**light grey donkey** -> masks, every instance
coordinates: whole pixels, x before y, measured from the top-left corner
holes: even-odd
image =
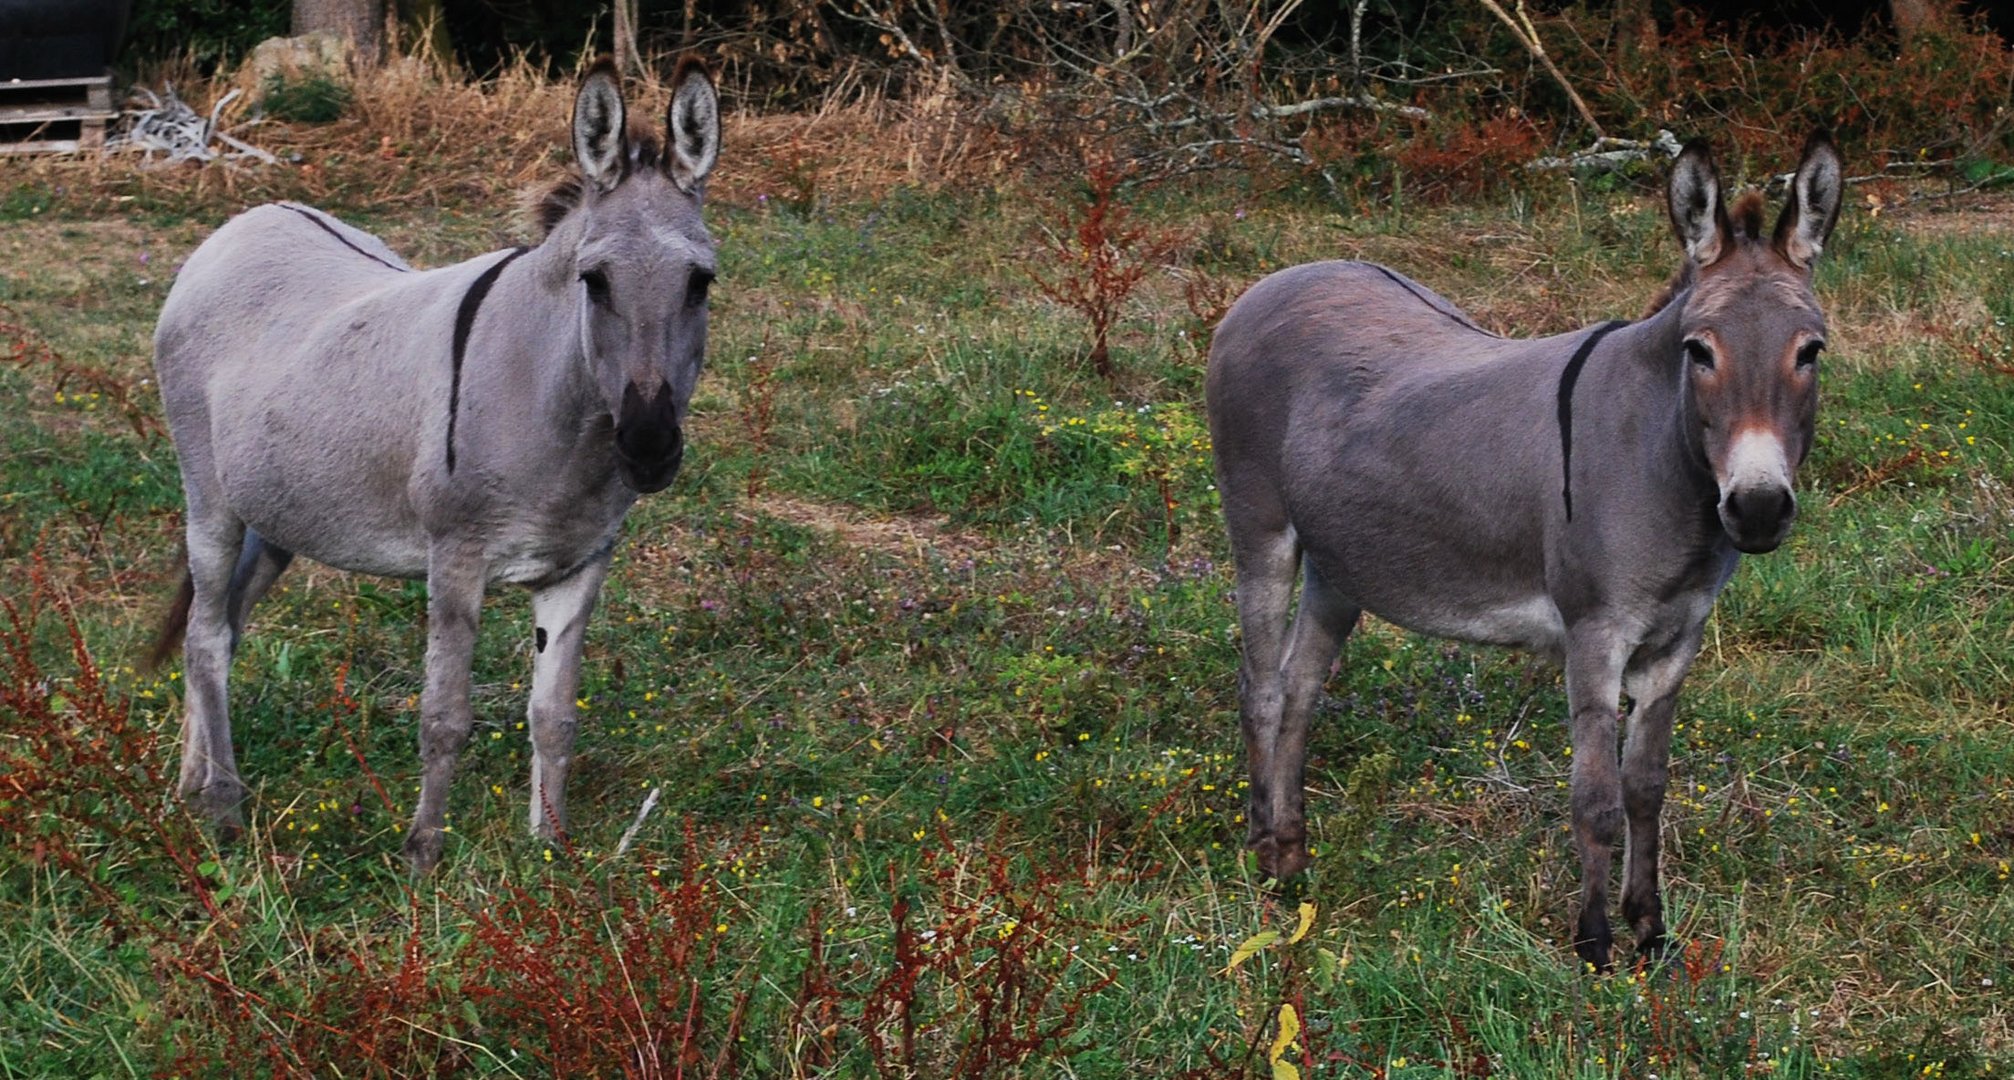
[[[1380,265],[1330,261],[1283,270],[1257,283],[1230,309],[1214,337],[1205,386],[1221,496],[1236,567],[1236,599],[1242,632],[1241,723],[1252,776],[1248,840],[1264,873],[1284,879],[1308,866],[1303,791],[1307,725],[1326,675],[1363,610],[1425,635],[1535,650],[1563,663],[1571,718],[1573,835],[1583,874],[1575,947],[1584,960],[1606,970],[1612,946],[1607,907],[1612,844],[1627,835],[1623,912],[1646,956],[1665,945],[1658,877],[1659,827],[1676,693],[1697,651],[1711,606],[1743,553],[1767,553],[1784,541],[1796,512],[1792,480],[1812,441],[1826,323],[1811,290],[1812,269],[1842,205],[1841,158],[1826,135],[1808,142],[1774,233],[1765,233],[1759,193],[1726,206],[1710,153],[1697,143],[1679,155],[1668,183],[1669,218],[1686,257],[1650,315],[1533,341],[1500,338],[1477,327],[1449,302]],[[1628,694],[1627,741],[1618,760],[1618,702]],[[1299,606],[1288,623],[1298,573]]]
[[[628,129],[619,81],[606,60],[589,71],[573,103],[572,144],[579,169],[545,196],[542,243],[424,272],[413,270],[378,239],[302,205],[264,205],[226,223],[188,258],[164,305],[155,337],[157,374],[187,499],[188,576],[156,654],[165,657],[186,626],[186,711],[179,791],[228,832],[239,827],[244,787],[235,764],[227,708],[227,669],[250,610],[296,554],[349,570],[427,581],[427,647],[420,730],[421,794],[403,850],[417,873],[441,859],[445,805],[456,758],[471,734],[470,672],[483,593],[492,582],[520,583],[533,591],[536,654],[528,713],[532,753],[530,828],[548,838],[565,828],[564,791],[577,731],[576,697],[585,628],[624,516],[639,495],[667,487],[682,462],[682,425],[703,360],[716,251],[700,215],[704,185],[719,152],[718,96],[702,64],[681,63],[663,137]]]

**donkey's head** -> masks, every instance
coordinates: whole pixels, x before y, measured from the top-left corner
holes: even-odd
[[[1727,207],[1710,153],[1697,142],[1682,151],[1669,180],[1670,219],[1688,258],[1679,278],[1692,287],[1680,316],[1688,436],[1718,482],[1718,516],[1728,537],[1741,552],[1773,551],[1787,535],[1797,511],[1792,481],[1812,442],[1818,397],[1818,355],[1825,345],[1826,325],[1811,288],[1812,268],[1838,218],[1843,184],[1841,160],[1829,137],[1817,132],[1808,142],[1774,233],[1764,236],[1762,196],[1753,192]]]
[[[564,218],[580,218],[575,264],[581,345],[594,382],[613,421],[617,470],[625,484],[643,494],[669,485],[682,459],[682,426],[703,361],[708,326],[707,297],[715,272],[715,248],[700,216],[705,180],[716,161],[720,138],[718,98],[704,65],[682,61],[675,75],[662,146],[654,134],[632,133],[626,127],[624,102],[615,69],[606,59],[593,66],[579,89],[573,112],[572,140],[580,174],[547,196],[543,210],[548,228]]]

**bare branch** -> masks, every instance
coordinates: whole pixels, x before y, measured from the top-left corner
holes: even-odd
[[[1515,20],[1496,0],[1478,0],[1481,4],[1507,26],[1518,41],[1547,71],[1566,94],[1584,121],[1599,139],[1606,134],[1587,105],[1546,52],[1534,26],[1526,15],[1522,0],[1517,0]]]

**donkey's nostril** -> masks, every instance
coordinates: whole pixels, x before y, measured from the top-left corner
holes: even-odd
[[[1772,549],[1780,542],[1796,513],[1795,497],[1788,488],[1770,486],[1739,489],[1727,494],[1722,507],[1723,522],[1738,547],[1750,551],[1764,551]]]
[[[662,464],[680,449],[681,437],[668,384],[661,383],[654,394],[647,398],[632,383],[626,387],[616,423],[615,440],[618,454],[633,462],[654,465]]]
[[[1759,526],[1773,526],[1779,524],[1794,511],[1794,498],[1787,489],[1779,488],[1746,489],[1736,493],[1730,499],[1730,509],[1737,519]]]

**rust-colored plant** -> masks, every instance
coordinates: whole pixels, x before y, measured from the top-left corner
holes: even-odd
[[[1084,155],[1084,183],[1082,201],[1055,205],[1058,226],[1044,231],[1042,246],[1050,265],[1045,269],[1030,268],[1026,271],[1043,296],[1084,316],[1091,324],[1092,348],[1088,358],[1094,371],[1109,384],[1116,384],[1119,375],[1110,355],[1110,334],[1122,316],[1124,304],[1148,274],[1183,244],[1183,237],[1175,231],[1157,229],[1139,222],[1121,197],[1135,170],[1104,152],[1090,151]]]

